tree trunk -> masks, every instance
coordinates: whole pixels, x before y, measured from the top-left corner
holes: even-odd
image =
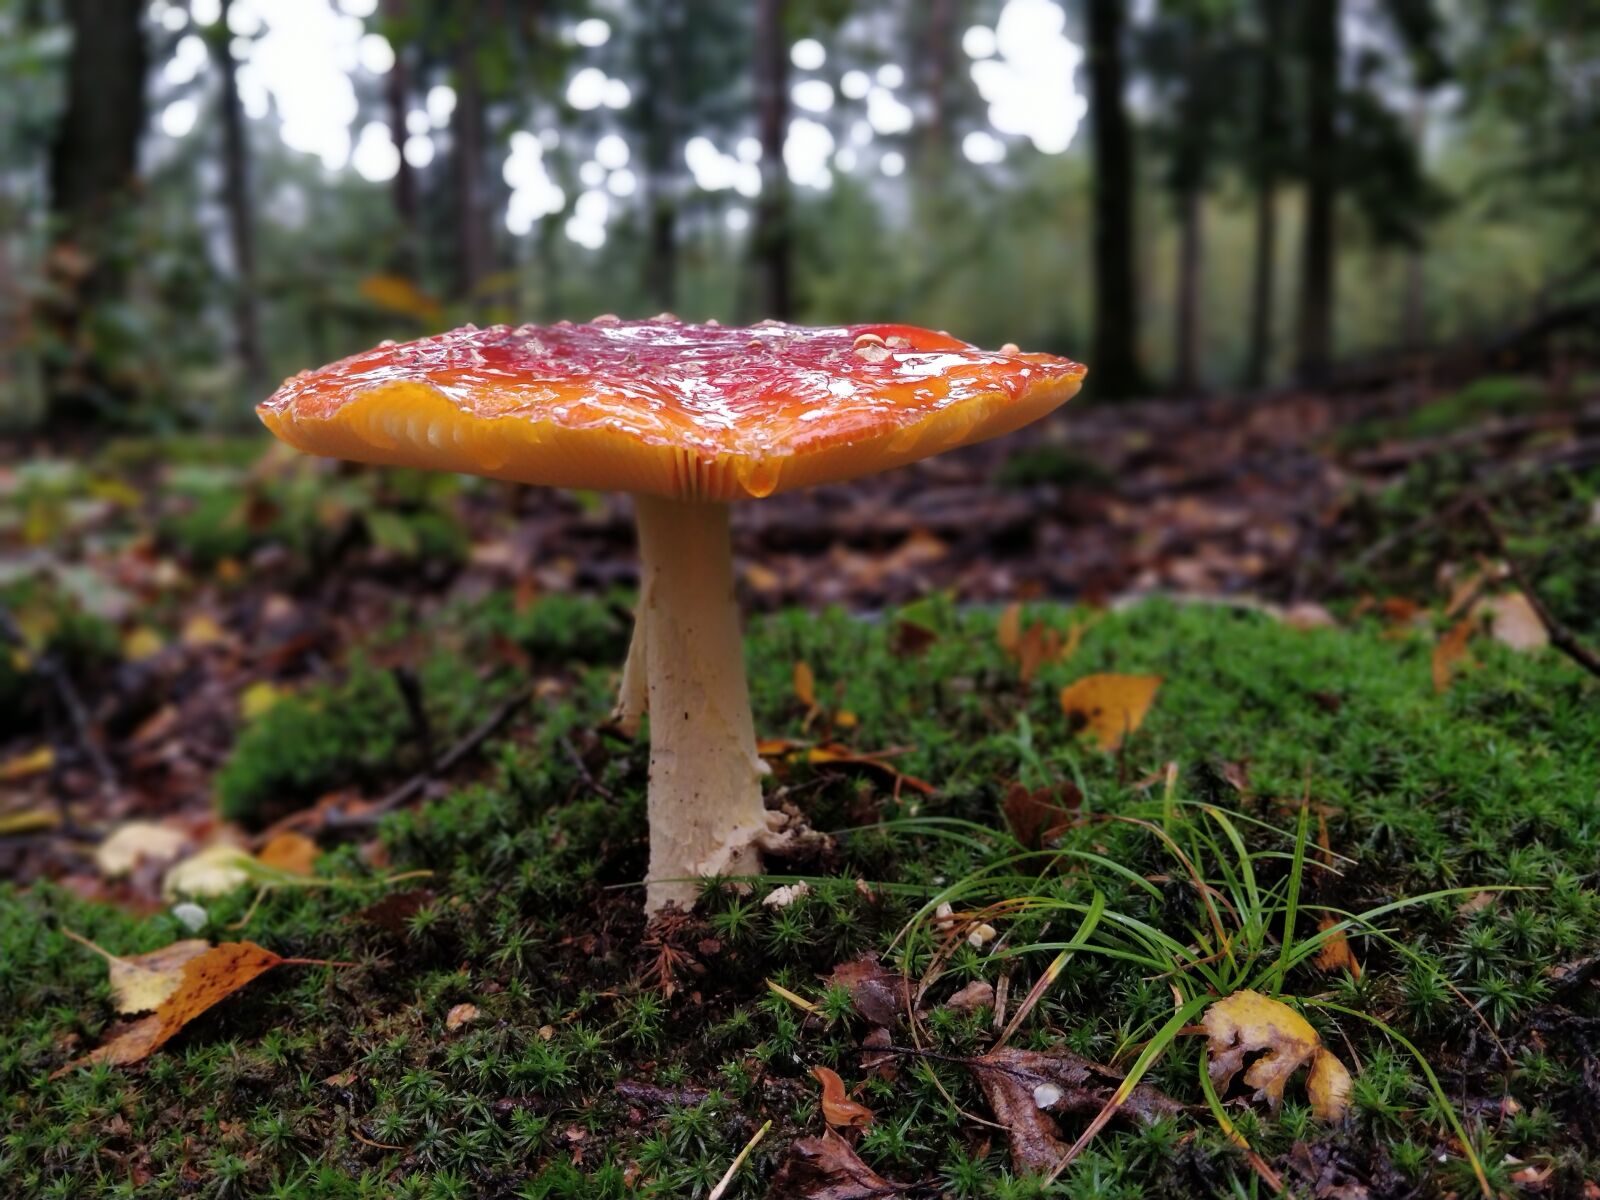
[[[1259,0],[1262,40],[1257,66],[1254,183],[1254,238],[1249,313],[1249,333],[1243,379],[1245,387],[1260,388],[1265,382],[1272,352],[1277,230],[1277,149],[1280,145],[1282,90],[1278,58],[1282,41],[1282,9],[1280,0]]]
[[[644,95],[650,98],[644,109],[644,179],[648,237],[643,287],[653,306],[664,312],[675,307],[678,269],[678,209],[676,189],[678,141],[678,90],[681,82],[673,60],[681,29],[682,15],[677,0],[659,0],[645,10],[652,14],[649,39],[643,50],[641,69]]]
[[[1317,383],[1326,379],[1331,365],[1333,339],[1335,207],[1338,178],[1336,118],[1340,45],[1338,0],[1306,0],[1304,7],[1307,104],[1305,151],[1306,196],[1297,345],[1297,373],[1302,382]]]
[[[1091,367],[1097,393],[1109,397],[1129,396],[1143,388],[1137,350],[1138,310],[1134,257],[1136,191],[1135,186],[1133,133],[1124,105],[1125,73],[1123,57],[1124,7],[1121,0],[1088,0],[1087,16],[1090,113],[1092,118],[1095,322]]]
[[[759,303],[763,317],[788,321],[793,314],[792,277],[792,234],[789,183],[784,157],[784,147],[789,119],[789,58],[785,30],[786,0],[757,0],[755,46],[757,119],[762,151],[761,165],[762,187],[756,209],[753,242],[759,285]]]
[[[452,118],[456,212],[457,295],[473,305],[480,300],[479,291],[489,271],[491,253],[484,173],[485,135],[485,107],[476,55],[482,24],[475,7],[462,16],[467,31],[455,51],[457,102]]]
[[[265,382],[266,370],[260,338],[254,225],[251,189],[251,163],[246,120],[236,83],[236,68],[227,21],[233,0],[222,0],[220,28],[214,32],[213,44],[221,74],[221,121],[223,137],[224,197],[234,264],[233,309],[237,352],[249,386],[257,389]]]
[[[1175,307],[1174,390],[1185,395],[1195,394],[1200,388],[1199,359],[1200,316],[1199,309],[1203,244],[1203,216],[1201,191],[1198,186],[1190,186],[1179,197],[1180,234]]]
[[[411,97],[410,58],[407,45],[394,44],[395,61],[385,81],[385,96],[392,139],[399,158],[399,166],[393,182],[393,201],[400,229],[395,266],[400,273],[412,279],[419,279],[421,266],[420,196],[416,171],[405,157],[405,145],[409,135],[406,122],[409,114]],[[384,13],[392,27],[404,22],[404,0],[385,0]]]
[[[951,80],[955,72],[957,0],[925,0],[926,30],[923,51],[923,92],[928,101],[928,116],[918,143],[925,171],[936,172],[950,150],[953,126],[951,110]]]
[[[49,178],[53,241],[48,265],[55,299],[40,308],[43,320],[60,348],[46,366],[50,424],[63,429],[113,409],[133,393],[132,385],[97,358],[86,323],[93,306],[115,298],[123,287],[122,273],[100,243],[100,234],[136,191],[138,149],[146,118],[144,88],[148,54],[141,22],[145,5],[139,0],[64,0],[62,10],[74,37],[66,68],[65,109],[50,150]]]

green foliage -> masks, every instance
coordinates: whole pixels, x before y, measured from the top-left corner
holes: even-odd
[[[1003,1139],[961,1115],[985,1108],[971,1073],[948,1057],[982,1052],[992,1035],[986,1016],[958,1017],[936,1006],[967,980],[1011,974],[1012,1008],[1075,930],[1094,891],[1106,898],[1099,929],[1135,918],[1176,955],[1198,957],[1211,922],[1170,852],[1178,844],[1214,889],[1251,979],[1276,970],[1290,931],[1289,991],[1328,997],[1310,1015],[1360,1066],[1352,1127],[1329,1131],[1292,1103],[1278,1116],[1230,1108],[1254,1145],[1276,1162],[1297,1144],[1386,1159],[1424,1191],[1476,1186],[1422,1068],[1399,1043],[1340,1008],[1384,1016],[1451,1084],[1494,1115],[1494,1144],[1472,1106],[1466,1131],[1492,1172],[1506,1152],[1548,1153],[1572,1182],[1599,1166],[1583,1136],[1583,1022],[1600,1016],[1582,991],[1562,994],[1581,1021],[1551,1020],[1548,964],[1581,958],[1600,937],[1592,864],[1600,689],[1560,657],[1473,645],[1483,665],[1437,696],[1429,679],[1430,638],[1389,638],[1377,627],[1300,632],[1236,609],[1151,603],[1098,618],[1075,655],[1024,688],[994,641],[994,616],[930,601],[913,613],[939,636],[920,658],[890,652],[892,622],[787,613],[755,623],[748,650],[761,732],[801,737],[805,715],[792,695],[791,663],[801,656],[859,717],[858,748],[911,747],[895,764],[938,785],[937,795],[896,794],[889,777],[783,763],[774,782],[838,841],[837,869],[784,909],[759,903],[783,878],[759,879],[753,896],[714,886],[665,955],[647,939],[633,889],[644,872],[644,748],[591,738],[610,706],[616,658],[585,667],[571,650],[530,731],[494,746],[474,783],[388,819],[381,830],[395,869],[431,869],[415,913],[398,926],[363,917],[370,888],[285,889],[266,898],[245,934],[280,953],[355,965],[281,967],[206,1015],[143,1067],[48,1074],[110,1023],[104,964],[59,932],[70,927],[116,952],[145,951],[185,935],[167,914],[136,918],[49,885],[0,892],[0,1089],[19,1099],[0,1116],[0,1192],[126,1196],[123,1156],[137,1145],[151,1197],[180,1189],[323,1197],[704,1195],[763,1120],[776,1121],[729,1194],[762,1196],[790,1138],[821,1130],[810,1065],[833,1065],[879,1116],[862,1156],[894,1179],[938,1179],[955,1196],[1038,1195],[1007,1172]],[[996,921],[1004,943],[961,948],[929,991],[922,1046],[946,1058],[906,1058],[893,1085],[864,1076],[855,1053],[867,1025],[825,977],[839,961],[867,949],[920,972],[940,951],[938,931],[909,919],[963,880],[989,881],[994,898],[1051,898]],[[1235,968],[1220,959],[1157,978],[1148,963],[1077,951],[1013,1040],[1128,1063],[1173,1012],[1171,988],[1230,984]],[[1206,1120],[1185,1117],[1145,1129],[1111,1125],[1055,1190],[1076,1195],[1250,1191],[1250,1169]],[[282,702],[247,733],[230,771],[258,771],[347,710],[343,755],[404,737],[404,715],[385,674],[356,662],[343,682]],[[1167,679],[1146,722],[1118,756],[1076,742],[1055,698],[1063,683],[1094,670],[1154,671]],[[1076,781],[1094,823],[1060,835],[1072,869],[1021,863],[999,810],[1007,781],[1021,777]],[[1378,933],[1350,930],[1367,972],[1358,988],[1315,970],[1305,958],[1323,908],[1354,913],[1435,890],[1520,887],[1462,912],[1455,896],[1389,909]],[[1181,1039],[1147,1078],[1198,1107],[1197,1045]],[[474,677],[442,671],[427,684],[443,726],[481,702]],[[1307,785],[1327,815],[1339,873],[1314,865],[1314,826],[1298,825]],[[356,852],[335,850],[323,874],[367,882]],[[699,1090],[660,1102],[633,1099],[618,1083]],[[1145,781],[1169,760],[1180,764],[1170,803]],[[213,923],[235,921],[250,901],[245,893],[212,902]],[[556,612],[603,629],[610,614],[595,601]],[[1062,628],[1085,614],[1038,604],[1026,615]],[[769,979],[822,1006],[814,1017],[768,991]],[[480,1008],[478,1020],[447,1032],[444,1015],[464,1001]],[[1507,1076],[1526,1115],[1497,1116]],[[1236,792],[1224,765],[1248,761],[1249,795]],[[506,617],[459,614],[469,636]],[[1155,828],[1113,819],[1144,812]]]

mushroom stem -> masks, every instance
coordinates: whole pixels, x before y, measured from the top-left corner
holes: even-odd
[[[651,590],[648,576],[642,574],[640,591],[635,613],[635,623],[619,686],[618,697],[611,716],[612,723],[631,739],[639,735],[642,720],[648,709],[648,668],[646,658]]]
[[[769,831],[759,782],[766,769],[757,752],[733,582],[728,508],[725,504],[675,500],[639,495],[636,504],[642,570],[641,601],[621,702],[624,711],[638,688],[628,680],[636,650],[645,665],[651,744],[648,802],[651,844],[646,910],[653,914],[671,902],[688,909],[698,894],[695,876],[753,873],[760,868],[758,841]]]

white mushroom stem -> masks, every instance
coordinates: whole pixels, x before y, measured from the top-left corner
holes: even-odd
[[[687,909],[697,897],[696,876],[753,873],[760,869],[759,844],[769,834],[760,781],[767,769],[757,753],[733,582],[728,507],[723,504],[671,500],[642,495],[636,498],[641,570],[641,600],[619,702],[619,715],[637,721],[642,690],[649,706],[651,747],[648,798],[650,849],[646,909],[653,914],[671,902]]]

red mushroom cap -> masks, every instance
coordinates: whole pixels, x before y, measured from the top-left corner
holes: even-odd
[[[277,437],[306,452],[346,459],[462,472],[552,486],[641,492],[682,499],[734,500],[868,474],[1013,431],[1055,408],[1078,390],[1086,368],[1051,355],[984,351],[944,334],[899,324],[809,328],[770,322],[748,328],[687,324],[666,317],[637,323],[602,318],[583,325],[467,327],[402,344],[391,343],[288,380],[257,412]]]

